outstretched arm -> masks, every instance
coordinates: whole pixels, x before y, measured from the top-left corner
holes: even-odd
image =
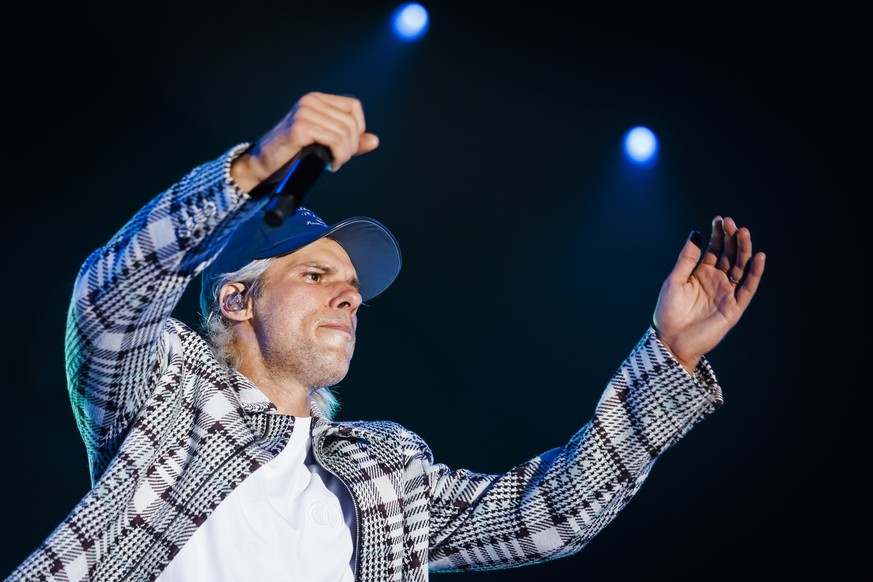
[[[702,236],[694,230],[684,246],[674,267],[662,286],[654,313],[653,323],[659,339],[689,373],[693,374],[701,358],[718,344],[738,322],[756,293],[764,271],[766,257],[763,252],[753,253],[750,231],[744,227],[738,227],[732,218],[717,216],[713,219],[709,245],[702,251]]]
[[[580,550],[620,512],[639,489],[659,456],[723,403],[721,390],[704,356],[736,325],[756,292],[764,269],[765,254],[752,252],[751,237],[747,228],[738,228],[732,219],[716,216],[705,252],[700,233],[693,231],[661,289],[654,315],[654,325],[615,373],[597,405],[593,418],[563,447],[548,452],[500,476],[486,476],[432,466],[432,531],[430,563],[431,571],[486,570],[536,563],[568,555]]]

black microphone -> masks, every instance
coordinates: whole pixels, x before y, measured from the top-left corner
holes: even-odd
[[[320,144],[316,143],[304,148],[291,160],[266,180],[253,189],[250,195],[256,198],[265,194],[265,190],[272,188],[271,197],[265,208],[264,222],[270,227],[278,227],[282,225],[285,219],[293,215],[302,203],[306,194],[322,174],[332,158],[329,148]]]

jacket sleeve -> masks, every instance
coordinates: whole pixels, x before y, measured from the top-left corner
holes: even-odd
[[[188,284],[215,256],[237,222],[250,212],[238,212],[250,199],[230,178],[230,162],[243,152],[247,144],[240,144],[218,159],[197,167],[135,214],[107,244],[93,252],[82,265],[76,278],[67,320],[65,351],[68,389],[77,424],[88,451],[92,482],[96,482],[118,449],[132,421],[151,392],[163,366],[163,329]]]
[[[451,471],[439,463],[430,467],[432,521],[431,521],[430,571],[491,570],[551,560],[578,552],[623,509],[640,487],[659,456],[723,403],[721,390],[706,359],[701,362],[693,378],[675,361],[650,328],[612,377],[596,407],[593,417],[565,446],[548,451],[502,475],[480,475],[465,470]]]

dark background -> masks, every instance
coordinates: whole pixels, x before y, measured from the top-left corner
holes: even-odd
[[[67,300],[79,264],[141,206],[193,167],[265,132],[308,90],[355,94],[364,102],[369,128],[383,140],[378,150],[321,179],[305,202],[330,223],[357,213],[376,217],[392,229],[402,245],[405,266],[395,284],[361,311],[358,347],[350,374],[337,390],[343,404],[339,418],[395,419],[426,438],[440,462],[481,471],[502,471],[566,440],[588,419],[604,385],[648,326],[659,289],[691,228],[706,232],[715,214],[734,216],[769,258],[762,286],[739,326],[708,356],[724,389],[726,405],[665,454],[625,511],[581,552],[569,558],[517,570],[454,576],[464,580],[607,579],[733,580],[739,577],[786,579],[836,571],[863,557],[854,532],[866,513],[862,406],[870,384],[862,370],[868,310],[858,301],[868,276],[860,258],[866,215],[860,200],[869,194],[860,94],[861,76],[870,76],[859,14],[833,2],[811,5],[744,3],[574,5],[544,0],[513,8],[508,4],[427,2],[432,25],[417,43],[394,41],[387,26],[394,2],[237,2],[205,2],[17,4],[6,16],[3,53],[2,233],[6,280],[2,303],[5,320],[4,420],[2,428],[4,535],[0,572],[9,572],[40,544],[89,488],[85,453],[66,397],[63,344]],[[651,127],[661,139],[660,163],[650,170],[632,169],[620,160],[621,135],[635,124]],[[178,317],[196,324],[195,289],[179,307]]]

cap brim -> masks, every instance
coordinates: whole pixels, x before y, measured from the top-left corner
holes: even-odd
[[[367,217],[354,217],[342,221],[330,227],[322,236],[330,238],[340,244],[349,256],[358,276],[361,287],[360,292],[364,301],[370,300],[383,292],[394,282],[400,271],[402,260],[398,243],[391,232],[379,222]]]

